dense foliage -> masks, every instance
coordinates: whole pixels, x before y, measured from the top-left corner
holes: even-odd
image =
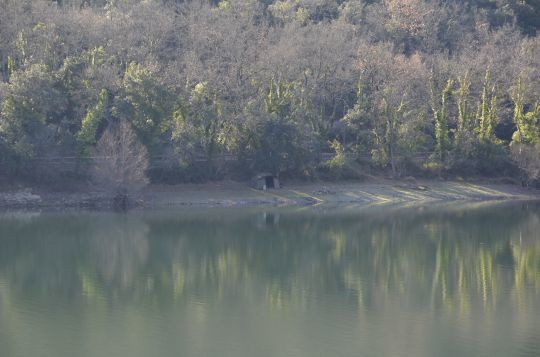
[[[394,175],[500,175],[520,177],[529,184],[540,179],[540,169],[534,167],[540,154],[540,23],[540,3],[536,0],[275,0],[176,1],[172,0],[0,0],[0,175],[55,180],[69,175],[79,180],[90,176],[92,155],[108,125],[124,121],[130,124],[150,155],[149,176],[154,181],[192,181],[230,177],[246,177],[261,170],[289,176],[343,176],[376,169]]]

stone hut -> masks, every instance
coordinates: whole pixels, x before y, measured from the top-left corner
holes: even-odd
[[[256,175],[252,180],[252,186],[257,189],[262,190],[272,189],[276,189],[280,188],[280,185],[279,180],[276,176],[269,173],[263,173]]]

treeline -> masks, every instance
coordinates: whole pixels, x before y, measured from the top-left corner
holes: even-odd
[[[540,180],[540,17],[539,1],[496,0],[445,1],[431,0],[297,0],[293,1],[233,0],[214,1],[102,0],[28,1],[0,0],[0,175],[52,181],[66,178],[87,179],[98,152],[101,157],[118,153],[98,147],[110,128],[131,128],[149,160],[147,173],[153,182],[201,181],[226,177],[244,178],[261,171],[297,177],[347,177],[360,175],[367,170],[379,170],[397,177],[408,175],[500,175],[518,177],[528,184]],[[62,162],[61,168],[51,162]]]

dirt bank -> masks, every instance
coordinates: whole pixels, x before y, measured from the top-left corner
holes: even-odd
[[[347,182],[285,183],[281,189],[263,191],[252,189],[246,183],[226,182],[199,184],[187,184],[170,186],[162,185],[150,185],[143,191],[131,197],[135,207],[150,208],[160,208],[190,206],[203,207],[233,207],[282,206],[372,204],[413,203],[454,201],[515,200],[540,199],[540,191],[526,189],[516,185],[504,184],[493,184],[451,181],[397,181],[378,179],[371,182]],[[96,191],[87,192],[80,188],[77,192],[54,192],[44,189],[5,189],[0,194],[0,209],[29,208],[53,208],[57,209],[72,208],[105,209],[112,205],[109,195]]]

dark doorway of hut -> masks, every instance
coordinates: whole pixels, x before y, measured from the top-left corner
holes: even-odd
[[[266,176],[265,179],[265,184],[267,189],[271,189],[275,188],[274,183],[274,177],[270,176]]]

